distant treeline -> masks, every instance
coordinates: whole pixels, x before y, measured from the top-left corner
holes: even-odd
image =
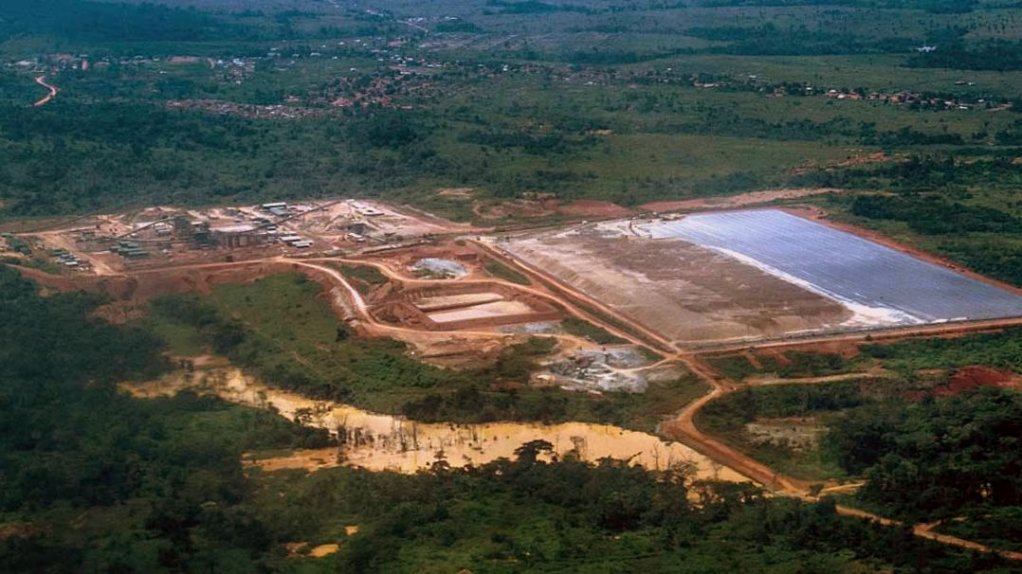
[[[997,40],[984,42],[978,45],[969,47],[959,41],[946,45],[938,45],[934,51],[917,53],[908,59],[907,66],[918,68],[943,68],[972,70],[1011,71],[1022,70],[1022,42],[1014,41]]]
[[[96,2],[77,0],[6,0],[0,8],[0,38],[18,35],[54,35],[64,40],[109,41],[193,41],[221,39],[225,33],[235,32],[209,14],[155,4],[135,4]]]
[[[892,38],[876,39],[828,30],[815,30],[804,27],[793,27],[783,28],[769,22],[760,26],[750,27],[737,26],[689,28],[685,35],[717,42],[729,42],[728,46],[708,48],[705,52],[745,55],[814,55],[892,53],[904,53],[919,43],[908,38]]]
[[[278,122],[171,109],[145,103],[104,103],[92,105],[62,102],[39,109],[0,104],[0,156],[0,195],[6,202],[7,215],[35,215],[49,213],[92,211],[139,201],[169,201],[175,203],[205,203],[242,198],[249,199],[310,197],[339,192],[341,186],[368,190],[391,189],[406,185],[418,174],[443,171],[444,167],[427,138],[431,130],[413,114],[381,110],[342,121],[328,122],[313,120]]]
[[[800,6],[839,6],[863,8],[892,9],[921,10],[931,13],[941,14],[946,13],[965,13],[973,11],[980,6],[979,0],[705,0],[701,1],[695,0],[701,5],[709,7],[777,7]]]

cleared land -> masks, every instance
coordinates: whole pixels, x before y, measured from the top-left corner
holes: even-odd
[[[458,309],[452,309],[428,314],[429,318],[436,323],[447,323],[464,320],[498,318],[506,316],[523,315],[530,314],[532,310],[528,305],[515,301],[506,301],[500,300],[474,305]]]
[[[507,250],[534,268],[541,269],[655,331],[680,343],[735,339],[755,339],[791,332],[818,329],[851,318],[851,313],[840,304],[719,253],[679,240],[659,240],[627,235],[627,223],[615,223],[517,238],[505,246]]]
[[[918,259],[873,242],[778,210],[754,210],[691,215],[684,218],[618,221],[518,236],[501,246],[532,268],[545,272],[682,345],[771,338],[795,334],[837,332],[868,328],[1022,316],[1022,298],[1010,291]]]

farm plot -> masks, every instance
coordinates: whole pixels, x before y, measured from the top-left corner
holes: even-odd
[[[1022,298],[1010,292],[841,231],[776,210],[754,210],[693,215],[677,220],[616,221],[513,237],[501,246],[514,256],[681,344],[764,339],[800,333],[825,332],[959,320],[1022,316]]]

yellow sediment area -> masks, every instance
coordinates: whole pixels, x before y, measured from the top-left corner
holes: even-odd
[[[696,478],[741,482],[750,480],[731,469],[720,465],[681,443],[665,441],[653,435],[608,425],[574,422],[550,425],[527,423],[454,424],[450,423],[421,423],[394,416],[372,413],[347,405],[309,399],[296,394],[271,388],[255,381],[232,367],[195,375],[189,380],[179,375],[154,382],[124,386],[125,390],[139,397],[167,396],[186,388],[216,395],[230,402],[261,408],[274,408],[281,416],[342,435],[343,447],[296,452],[289,456],[252,462],[268,470],[287,468],[321,468],[340,464],[373,470],[412,473],[428,467],[441,457],[453,466],[484,464],[500,458],[515,458],[514,451],[524,443],[535,440],[549,441],[559,457],[571,453],[591,462],[604,458],[628,461],[651,470],[663,470],[681,466],[688,467]]]
[[[339,544],[325,544],[317,546],[310,551],[310,556],[317,558],[328,556],[337,553],[340,547]]]

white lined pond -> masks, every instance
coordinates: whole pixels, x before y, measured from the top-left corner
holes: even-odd
[[[690,215],[674,221],[660,221],[638,225],[641,233],[655,239],[678,239],[711,249],[842,303],[851,309],[862,322],[878,324],[912,324],[962,320],[979,320],[1022,316],[1022,296],[857,236],[778,210],[746,210]]]

